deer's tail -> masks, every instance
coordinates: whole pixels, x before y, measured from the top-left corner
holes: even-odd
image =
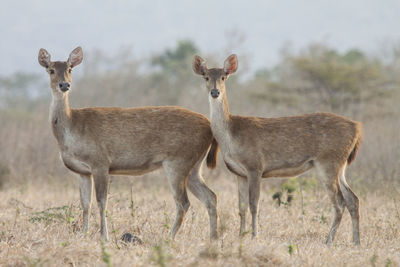
[[[348,165],[350,165],[355,159],[358,151],[361,145],[362,141],[362,135],[361,124],[358,124],[356,135],[356,140],[353,148],[347,160]]]
[[[216,167],[217,163],[218,148],[218,144],[214,137],[213,139],[210,150],[209,150],[206,161],[207,165],[208,168],[213,169]]]

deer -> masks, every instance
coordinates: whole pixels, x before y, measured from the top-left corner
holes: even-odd
[[[230,114],[225,83],[229,76],[236,72],[238,65],[237,55],[232,54],[225,60],[222,68],[208,68],[204,59],[196,55],[192,67],[194,72],[204,78],[208,95],[210,113],[211,129],[220,149],[223,159],[228,170],[237,176],[239,205],[240,228],[239,235],[245,234],[246,214],[249,207],[252,218],[252,238],[257,237],[257,217],[260,194],[260,185],[262,178],[279,177],[291,177],[300,175],[313,168],[317,170],[318,175],[326,186],[334,208],[334,219],[326,241],[328,245],[332,243],[346,207],[350,212],[352,223],[353,241],[355,245],[360,245],[359,222],[360,218],[359,207],[359,200],[346,181],[345,172],[347,165],[353,162],[361,144],[362,136],[362,127],[361,123],[330,113],[323,112],[294,116],[273,118],[251,117],[238,116]]]
[[[69,91],[71,90],[72,70],[83,61],[83,52],[81,47],[77,47],[70,54],[67,61],[51,61],[51,55],[43,48],[39,50],[38,59],[40,65],[45,68],[49,75],[52,98],[49,114],[50,125],[59,147],[61,158],[66,168],[79,175],[79,184],[81,205],[83,210],[83,232],[88,233],[88,223],[91,206],[92,191],[94,187],[100,215],[100,233],[103,240],[108,241],[108,235],[106,219],[107,199],[110,181],[110,175],[141,175],[162,168],[164,169],[171,189],[176,206],[176,217],[170,232],[170,236],[173,240],[181,225],[190,205],[187,193],[187,188],[204,204],[208,212],[210,223],[210,239],[217,239],[217,198],[215,193],[206,185],[201,172],[203,160],[207,156],[206,163],[209,168],[215,168],[218,149],[218,145],[212,135],[209,120],[201,114],[182,108],[174,106],[150,106],[126,108],[112,107],[100,107],[70,108],[69,101]]]

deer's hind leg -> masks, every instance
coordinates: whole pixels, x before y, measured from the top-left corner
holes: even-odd
[[[189,208],[190,204],[187,193],[186,187],[189,173],[190,169],[184,161],[164,161],[163,164],[171,189],[176,205],[176,217],[170,233],[171,238],[174,239],[176,234],[180,227],[183,221],[184,217],[186,213]]]
[[[320,164],[322,163],[316,164],[318,173],[323,179],[326,186],[334,208],[334,219],[326,241],[327,246],[328,245],[332,244],[337,230],[341,222],[344,210],[346,205],[345,200],[343,194],[339,185],[339,178],[340,168],[335,166],[332,164]]]
[[[191,192],[204,204],[207,209],[209,215],[210,223],[210,239],[218,239],[217,220],[217,196],[205,183],[201,173],[201,168],[203,160],[203,156],[201,159],[195,166],[192,170],[188,180],[188,187]]]
[[[339,178],[340,188],[341,188],[346,205],[347,209],[348,209],[351,216],[353,227],[353,241],[355,245],[360,245],[360,235],[359,230],[360,224],[359,219],[360,221],[359,204],[359,199],[356,194],[355,194],[347,183],[346,181],[345,174],[346,165],[345,165],[342,170],[340,174],[340,180]]]

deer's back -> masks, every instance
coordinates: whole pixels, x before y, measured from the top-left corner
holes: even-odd
[[[138,175],[142,171],[148,171],[159,166],[163,160],[173,158],[197,161],[207,150],[212,140],[212,136],[209,120],[200,114],[179,107],[143,107],[141,108],[88,108],[72,110],[71,125],[69,131],[65,136],[62,152],[64,163],[75,159],[85,163],[90,166],[97,163],[102,164],[110,164],[110,169],[122,174],[126,171],[138,170]]]
[[[147,151],[154,149],[168,151],[179,149],[185,149],[182,145],[190,145],[195,146],[206,141],[210,142],[212,137],[209,120],[200,114],[182,108],[174,107],[145,107],[141,108],[87,108],[74,110],[72,119],[73,123],[72,129],[78,135],[83,136],[87,139],[96,140],[106,146],[112,146],[116,148],[134,148],[145,147]]]
[[[329,113],[314,113],[297,116],[273,118],[264,118],[232,116],[231,130],[232,138],[236,144],[242,146],[246,152],[247,156],[256,155],[271,164],[282,164],[282,160],[291,164],[301,163],[314,158],[332,160],[332,158],[342,158],[346,160],[348,156],[353,148],[355,141],[361,134],[361,124],[343,117]]]

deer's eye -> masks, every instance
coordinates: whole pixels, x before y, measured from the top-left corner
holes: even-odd
[[[209,81],[209,77],[205,77],[205,80],[208,81]]]
[[[49,74],[54,74],[56,72],[52,69],[51,68],[49,72],[51,73]]]

